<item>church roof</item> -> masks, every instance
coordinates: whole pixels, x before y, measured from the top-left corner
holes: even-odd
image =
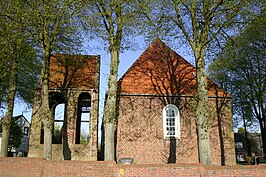
[[[181,95],[192,96],[196,95],[197,91],[196,72],[196,68],[160,40],[156,39],[142,54],[132,65],[119,81],[119,94],[133,94],[140,95],[138,94],[174,95]],[[225,96],[226,94],[222,89],[213,82],[207,78],[208,82],[208,96]]]

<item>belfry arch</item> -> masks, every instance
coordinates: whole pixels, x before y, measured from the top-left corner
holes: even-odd
[[[90,120],[91,102],[91,95],[88,93],[82,93],[79,95],[78,102],[78,108],[76,126],[76,130],[75,143],[78,144],[85,144],[89,142],[90,137],[89,136],[90,124]]]
[[[51,110],[53,114],[54,121],[53,125],[52,138],[52,144],[62,144],[63,136],[62,137],[64,125],[65,119],[65,105],[66,100],[64,95],[60,92],[50,92],[49,95],[49,105]]]

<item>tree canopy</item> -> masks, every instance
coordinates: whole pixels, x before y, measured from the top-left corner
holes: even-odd
[[[88,9],[86,12],[85,18],[87,26],[86,28],[95,36],[102,40],[107,47],[105,48],[110,54],[110,70],[108,80],[108,92],[104,109],[104,119],[103,121],[105,129],[105,160],[115,160],[115,142],[116,114],[117,85],[118,75],[118,68],[120,61],[120,53],[128,48],[133,46],[133,42],[128,40],[137,33],[138,14],[136,13],[138,9],[138,3],[130,0],[126,1],[117,0],[109,1],[96,0],[88,3]]]
[[[81,36],[82,33],[78,33],[80,26],[77,14],[82,7],[79,1],[65,0],[24,1],[22,2],[17,0],[7,1],[5,0],[1,2],[1,23],[3,23],[2,29],[7,33],[3,33],[3,42],[1,41],[4,51],[0,52],[6,54],[0,57],[6,58],[1,61],[0,68],[10,68],[12,67],[7,67],[11,62],[10,58],[6,59],[10,53],[22,55],[15,58],[21,60],[21,63],[17,63],[20,71],[18,78],[11,78],[6,80],[14,82],[12,89],[20,95],[18,96],[26,101],[31,101],[34,94],[29,92],[34,90],[35,86],[29,84],[36,84],[37,73],[39,77],[39,85],[42,91],[42,98],[41,109],[39,109],[39,114],[45,126],[45,136],[44,157],[49,159],[51,156],[51,144],[52,140],[51,131],[52,118],[50,112],[48,94],[49,70],[49,64],[50,58],[53,52],[70,53],[80,51],[82,43]],[[2,91],[0,97],[2,102],[4,94],[8,95],[9,91],[5,91],[10,85],[4,83],[1,87]],[[7,115],[12,116],[13,106],[11,103],[7,112],[12,112]],[[21,77],[23,73],[29,78]],[[15,100],[11,96],[7,100]],[[8,120],[7,122],[7,131],[9,126]],[[17,69],[13,69],[13,71],[17,71]],[[4,81],[1,77],[1,82]],[[3,70],[7,73],[9,71]]]
[[[247,27],[236,36],[229,41],[220,54],[216,61],[209,66],[209,73],[210,77],[226,89],[233,97],[233,105],[234,115],[237,121],[239,118],[249,122],[254,121],[259,123],[260,129],[263,137],[266,138],[265,134],[266,116],[266,56],[266,34],[265,30],[266,26],[265,15],[265,10],[262,10],[256,19],[252,20]],[[262,146],[266,146],[265,140]]]
[[[15,57],[18,57],[18,76],[17,89],[16,93],[18,97],[25,101],[27,103],[31,104],[33,100],[33,94],[36,83],[40,69],[41,62],[37,57],[36,51],[32,43],[28,39],[27,32],[25,35],[25,26],[22,25],[22,15],[20,11],[17,11],[18,5],[15,1],[7,2],[3,1],[0,8],[2,9],[0,15],[0,29],[1,33],[0,38],[0,54],[1,59],[0,64],[0,99],[1,105],[5,107],[7,91],[9,85],[11,69],[11,64]],[[18,49],[17,54],[15,53]]]
[[[16,94],[18,95],[28,103],[30,103],[33,99],[33,94],[36,83],[37,78],[38,66],[40,63],[37,59],[33,46],[29,42],[27,36],[25,33],[26,28],[22,23],[23,20],[22,13],[19,9],[20,5],[17,1],[4,1],[0,5],[1,11],[0,16],[1,22],[1,28],[0,42],[1,50],[0,48],[1,59],[0,64],[1,70],[0,83],[1,81],[0,89],[1,87],[0,102],[1,108],[6,108],[6,111],[2,121],[2,131],[1,156],[7,156],[8,142],[10,139],[10,128],[12,128],[12,123],[11,119],[13,114],[14,102]],[[37,72],[29,72],[29,67],[35,68]],[[18,82],[23,80],[27,82]]]

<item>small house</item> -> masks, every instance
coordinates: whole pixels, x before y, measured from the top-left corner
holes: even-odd
[[[12,118],[12,124],[16,125],[16,127],[12,128],[11,127],[10,137],[12,140],[13,136],[14,136],[18,137],[19,135],[20,143],[18,147],[14,147],[11,143],[9,146],[10,146],[8,149],[9,152],[8,153],[9,156],[20,156],[26,157],[28,153],[29,142],[30,124],[28,120],[22,115],[20,115]],[[1,149],[2,131],[1,126],[0,124],[0,151]],[[16,134],[17,131],[20,134]],[[15,130],[18,129],[20,130]],[[12,132],[13,131],[15,132]]]

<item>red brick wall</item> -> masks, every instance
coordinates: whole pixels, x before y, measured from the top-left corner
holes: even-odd
[[[265,177],[266,175],[266,169],[264,165],[253,165],[249,166],[247,165],[243,166],[239,165],[237,166],[222,166],[224,167],[218,166],[204,167],[204,172],[202,176],[207,177],[222,177],[220,176],[227,177]]]
[[[120,96],[119,105],[119,110],[117,132],[117,140],[116,155],[117,159],[125,157],[133,158],[137,164],[149,164],[158,163],[162,164],[168,162],[170,147],[170,139],[164,139],[163,134],[163,119],[162,112],[164,105],[159,97],[143,96],[131,96]],[[176,138],[176,151],[175,155],[176,159],[176,163],[198,163],[198,154],[197,139],[196,124],[194,110],[195,103],[193,98],[182,98],[179,105],[180,113],[180,119],[181,137],[180,139]],[[235,156],[231,114],[230,109],[225,107],[222,111],[223,115],[221,125],[222,132],[220,133],[223,137],[225,165],[230,165],[235,164]],[[210,142],[212,154],[212,163],[215,165],[221,165],[221,150],[218,127],[218,123],[215,108],[215,100],[210,99],[210,104],[213,114],[213,118],[211,124]]]
[[[94,177],[141,177],[162,177],[183,176],[190,177],[188,176],[199,177],[233,177],[266,177],[266,169],[264,165],[258,166],[259,165],[247,166],[215,166],[205,167],[200,164],[138,164],[126,165],[116,164],[111,161],[107,162],[77,161],[64,161],[44,160],[40,158],[0,158],[0,176],[7,177],[70,177],[68,176],[77,177],[83,176]]]
[[[142,164],[157,163],[166,163],[169,157],[170,143],[170,139],[163,139],[163,126],[162,111],[164,106],[158,98],[150,97],[121,97],[119,104],[119,112],[117,134],[117,159],[124,157],[131,157],[138,163]],[[177,153],[176,154],[177,163],[192,163],[198,162],[197,149],[197,138],[194,120],[192,115],[188,112],[181,111],[181,138],[176,140]]]
[[[0,176],[3,177],[40,177],[42,176],[43,164],[42,165],[43,160],[40,158],[15,158],[11,157],[13,158],[0,158]]]
[[[177,176],[184,177],[190,177],[201,176],[203,171],[203,166],[200,164],[170,164],[166,165],[152,164],[147,165],[149,164],[142,165],[134,164],[132,165],[115,165],[114,168],[114,176],[130,176],[139,177],[137,176],[146,177],[179,177]]]
[[[59,177],[57,176],[63,177],[67,177],[71,176],[72,177],[81,176],[96,177],[109,176],[113,176],[113,168],[114,162],[107,162],[85,161],[58,161],[52,160],[48,161],[41,158],[0,158],[0,176],[7,177]]]
[[[52,88],[60,88],[64,87],[73,88],[82,88],[97,89],[98,91],[98,84],[99,64],[100,60],[98,56],[78,55],[62,55],[58,54],[52,56],[50,62],[50,83],[49,87]]]

